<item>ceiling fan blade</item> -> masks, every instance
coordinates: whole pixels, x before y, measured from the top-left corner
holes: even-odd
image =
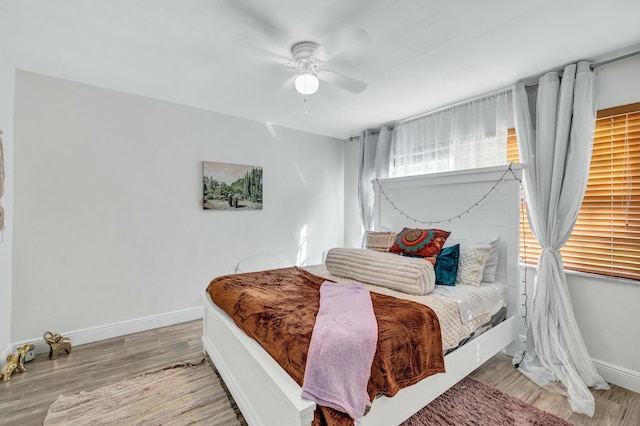
[[[325,40],[323,44],[322,51],[323,60],[328,61],[332,58],[338,56],[344,52],[360,48],[370,41],[370,37],[367,32],[351,24],[346,23],[333,31],[326,34],[330,34]]]
[[[294,94],[295,92],[295,88],[294,83],[295,79],[297,76],[297,74],[293,74],[286,80],[283,83],[278,89],[276,93],[279,95],[280,94],[284,92],[293,91]]]
[[[287,35],[279,23],[275,20],[269,17],[267,12],[260,8],[260,2],[255,2],[252,4],[246,0],[223,0],[226,11],[251,28],[255,28],[257,32],[277,43],[281,43],[287,40]]]
[[[319,79],[330,84],[332,84],[352,93],[356,94],[360,93],[366,89],[368,85],[364,82],[351,77],[349,77],[343,74],[327,70],[320,70],[318,74]]]
[[[287,50],[283,49],[279,46],[275,46],[272,48],[266,47],[264,41],[260,40],[250,33],[238,33],[235,38],[235,42],[245,48],[247,48],[260,56],[266,56],[274,62],[288,66],[293,66],[292,60]]]

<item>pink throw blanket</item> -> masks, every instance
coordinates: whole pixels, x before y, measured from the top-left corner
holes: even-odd
[[[320,405],[330,407],[346,413],[355,419],[363,416],[370,401],[367,389],[378,338],[378,328],[369,291],[365,286],[359,283],[336,283],[325,281],[320,288],[320,304],[307,356],[302,393],[302,397],[314,401]]]

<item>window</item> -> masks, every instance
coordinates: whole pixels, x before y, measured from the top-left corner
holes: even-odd
[[[566,269],[596,274],[640,280],[640,103],[598,111],[595,127],[593,153],[585,196],[572,235],[561,251]],[[530,231],[525,215],[524,217],[521,253],[526,253],[526,263],[536,265],[541,250]],[[508,144],[507,153],[508,161],[518,161],[516,134],[511,128],[508,134]]]
[[[391,154],[390,176],[396,177],[501,165],[505,165],[505,151],[507,130],[510,125],[509,90],[492,95],[449,107],[444,110],[410,120],[397,123],[395,127],[395,140]]]

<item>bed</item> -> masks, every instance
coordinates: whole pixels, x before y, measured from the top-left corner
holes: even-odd
[[[460,215],[450,222],[437,226],[451,231],[453,236],[463,236],[470,239],[500,236],[501,241],[495,280],[505,284],[507,319],[448,354],[444,357],[446,373],[434,375],[401,390],[392,398],[382,397],[376,398],[369,413],[355,422],[360,425],[388,425],[401,423],[501,350],[513,353],[520,323],[518,311],[520,290],[518,259],[518,241],[520,185],[511,173],[505,173],[505,167],[490,168],[413,177],[380,180],[383,191],[376,187],[375,217],[376,229],[400,229],[405,226],[416,226],[416,222],[408,219],[406,215],[424,220],[438,221]],[[205,309],[203,345],[222,377],[247,421],[251,425],[310,425],[313,419],[316,404],[300,397],[301,388],[259,344],[239,329],[228,315],[212,302],[208,294],[203,292],[202,302]],[[500,183],[487,195],[488,191],[501,179]]]

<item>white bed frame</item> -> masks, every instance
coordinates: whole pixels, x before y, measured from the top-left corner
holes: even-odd
[[[444,224],[427,226],[410,221],[391,206],[376,188],[375,219],[376,229],[400,229],[404,226],[421,227],[436,227],[452,231],[452,235],[461,238],[483,238],[500,236],[502,240],[496,279],[508,285],[507,303],[508,319],[445,357],[446,373],[434,375],[400,391],[393,398],[381,397],[375,400],[369,413],[356,421],[357,425],[374,425],[387,426],[401,423],[500,351],[513,354],[520,323],[519,307],[520,283],[518,262],[520,186],[509,172],[492,193],[460,218]],[[300,397],[301,389],[295,382],[259,344],[240,330],[226,313],[213,304],[208,294],[203,291],[202,300],[205,309],[203,347],[215,365],[249,425],[311,425],[316,404]],[[391,200],[409,216],[428,221],[447,219],[465,212],[485,195],[504,173],[505,167],[488,168],[423,176],[380,180],[383,190]]]

